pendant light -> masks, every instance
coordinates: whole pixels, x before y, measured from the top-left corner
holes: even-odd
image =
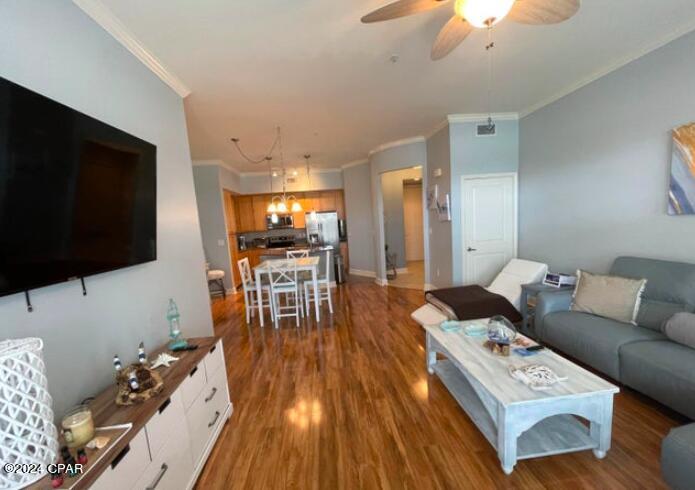
[[[309,160],[312,156],[309,154],[305,154],[304,157],[306,162],[306,166],[307,180],[308,188],[310,189],[312,188],[311,181],[311,177]],[[317,214],[314,206],[312,204],[312,208],[310,214],[310,219],[315,222],[317,218]]]

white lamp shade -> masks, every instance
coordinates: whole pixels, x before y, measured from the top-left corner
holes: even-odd
[[[292,203],[291,210],[293,213],[301,212],[302,211],[302,207],[300,203],[297,201],[295,201]]]
[[[17,488],[27,486],[43,477],[48,464],[56,462],[58,451],[57,431],[53,421],[52,398],[48,392],[44,361],[42,355],[43,341],[37,338],[0,341],[0,460],[4,463],[38,465],[43,469],[44,473],[17,472],[11,473],[0,471],[0,489]]]
[[[466,19],[469,23],[475,27],[481,28],[488,27],[488,21],[492,26],[502,20],[509,12],[514,4],[515,0],[457,0],[455,4],[455,10],[458,15]]]
[[[282,201],[278,203],[277,207],[277,211],[281,213],[286,213],[288,210],[285,202],[283,201]]]

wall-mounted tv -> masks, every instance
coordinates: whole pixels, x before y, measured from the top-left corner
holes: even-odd
[[[0,296],[6,295],[156,260],[156,146],[0,77]]]

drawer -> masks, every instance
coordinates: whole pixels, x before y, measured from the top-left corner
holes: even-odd
[[[203,389],[206,383],[205,365],[202,360],[198,365],[191,370],[188,375],[182,383],[180,389],[184,410],[188,410]]]
[[[185,424],[181,424],[172,431],[170,436],[157,455],[138,480],[134,488],[138,490],[175,490],[187,488],[192,476],[193,468],[189,443],[189,434]],[[130,488],[123,485],[121,488]]]
[[[143,473],[150,463],[150,458],[145,431],[143,428],[137,434],[104,471],[94,483],[91,488],[97,490],[104,490],[132,488],[139,478]]]
[[[180,430],[181,422],[184,418],[184,412],[181,397],[181,390],[177,389],[168,399],[161,402],[159,408],[145,426],[150,453],[153,461],[170,436]]]
[[[225,421],[224,416],[229,404],[229,395],[225,370],[221,368],[194,403],[186,415],[191,441],[191,450],[194,463],[197,464],[217,427]]]
[[[208,381],[214,377],[219,369],[224,366],[224,354],[221,340],[219,340],[210,350],[208,354],[204,359],[207,376]]]

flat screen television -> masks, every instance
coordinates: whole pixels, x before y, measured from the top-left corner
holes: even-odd
[[[156,260],[156,146],[0,77],[0,296],[7,295]]]

